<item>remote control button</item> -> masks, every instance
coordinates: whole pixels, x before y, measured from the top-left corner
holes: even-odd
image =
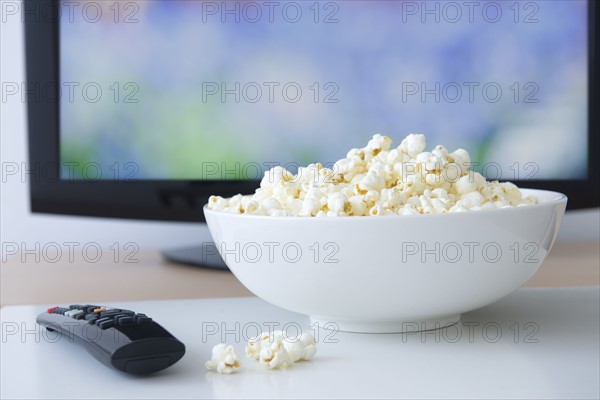
[[[94,309],[93,312],[101,312],[106,310],[105,308],[101,307]]]
[[[115,321],[116,325],[122,326],[134,324],[134,318],[130,316],[120,316],[122,317],[115,318]]]
[[[74,318],[77,320],[81,320],[84,319],[85,315],[84,313],[79,313],[81,314],[77,314]]]
[[[49,314],[52,314],[54,310],[58,309],[58,306],[54,306],[56,307],[48,308],[47,311]]]
[[[82,314],[84,312],[78,309],[73,309],[71,310],[66,312],[65,315],[65,316],[73,318],[77,315]]]
[[[103,315],[108,315],[118,313],[120,312],[120,310],[116,310],[112,309],[114,310],[104,310],[100,311],[100,314]]]
[[[113,317],[113,318],[117,315],[123,314],[119,311],[121,310],[112,310],[110,311],[106,311],[100,312],[100,317],[102,318],[109,317]]]
[[[114,320],[111,318],[101,318],[96,321],[96,325],[101,329],[104,330],[114,326]]]
[[[116,314],[111,314],[106,316],[106,317],[111,318],[116,322],[119,318],[127,316],[125,315],[127,314],[118,313]]]
[[[152,318],[148,317],[136,317],[136,323],[141,324],[151,324],[152,322]]]

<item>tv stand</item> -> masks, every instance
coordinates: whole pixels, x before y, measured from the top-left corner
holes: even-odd
[[[214,243],[208,243],[204,242],[196,246],[185,247],[161,251],[162,256],[166,259],[173,262],[191,265],[205,268],[221,270],[229,270],[225,263],[219,254],[215,251],[215,247]]]

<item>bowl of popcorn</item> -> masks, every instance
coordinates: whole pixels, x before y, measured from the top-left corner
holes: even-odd
[[[402,332],[435,329],[457,323],[461,314],[493,303],[517,289],[535,273],[555,241],[567,202],[566,196],[556,192],[520,188],[509,182],[488,181],[472,169],[468,152],[462,149],[451,152],[441,145],[427,152],[424,135],[410,134],[395,148],[390,137],[375,135],[364,148],[351,150],[330,168],[317,164],[302,167],[294,174],[280,167],[267,171],[255,194],[227,197],[211,196],[204,210],[207,223],[218,251],[237,278],[252,292],[272,304],[310,316],[312,322],[323,328],[354,332]]]

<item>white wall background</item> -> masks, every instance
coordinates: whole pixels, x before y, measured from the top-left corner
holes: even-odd
[[[0,159],[2,166],[2,173],[0,189],[0,242],[5,243],[11,242],[18,243],[80,242],[96,242],[104,246],[108,246],[115,242],[122,243],[135,242],[142,248],[163,248],[194,244],[207,240],[207,230],[204,224],[146,222],[33,214],[29,212],[28,182],[17,175],[6,176],[6,169],[14,163],[22,165],[27,159],[26,108],[19,96],[12,96],[0,103]],[[13,82],[20,84],[25,80],[24,70],[23,27],[19,15],[14,16],[4,13],[4,0],[0,0],[1,17],[0,34],[0,83]],[[568,212],[559,235],[559,240],[600,240],[600,209]],[[2,94],[4,98],[4,85]]]

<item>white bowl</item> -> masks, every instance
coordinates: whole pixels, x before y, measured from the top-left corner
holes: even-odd
[[[329,217],[317,218],[257,216],[214,211],[204,208],[207,223],[218,250],[233,273],[248,289],[266,301],[289,310],[310,315],[313,322],[324,328],[353,332],[396,332],[434,329],[457,323],[462,313],[488,305],[516,290],[534,274],[549,251],[557,235],[567,202],[566,196],[557,192],[523,189],[523,194],[536,196],[539,204],[503,209],[429,215],[366,217]]]

